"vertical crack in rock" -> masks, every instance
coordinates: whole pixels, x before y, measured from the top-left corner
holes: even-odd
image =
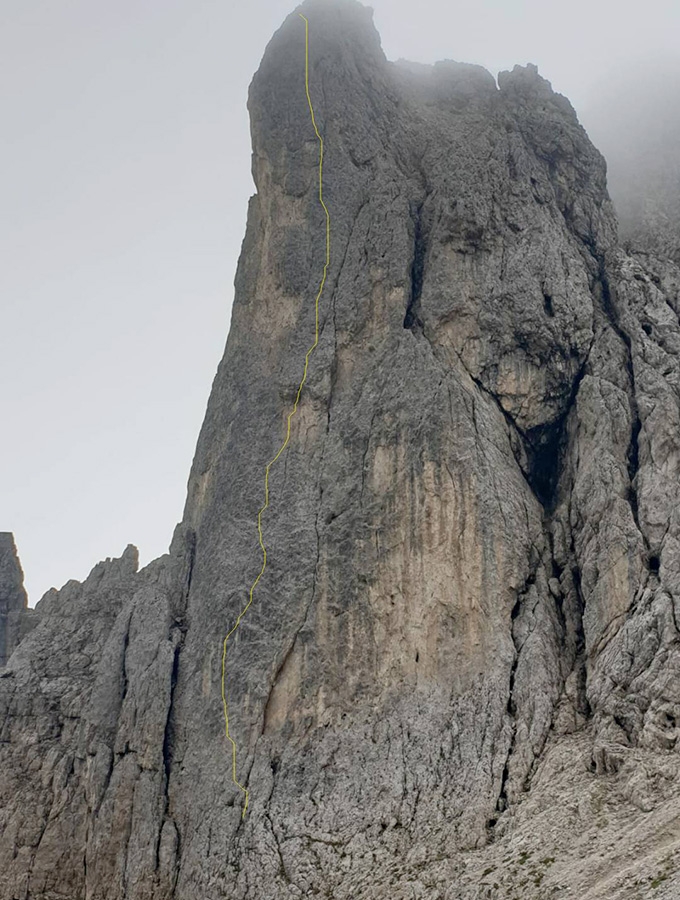
[[[649,544],[647,536],[641,525],[639,517],[637,489],[637,476],[639,468],[639,436],[641,429],[641,420],[638,406],[634,363],[631,337],[622,325],[616,305],[613,289],[608,277],[604,254],[597,249],[593,241],[586,241],[588,249],[598,267],[598,283],[600,287],[602,307],[612,328],[623,344],[626,351],[626,367],[629,386],[628,397],[631,420],[631,434],[626,456],[629,481],[628,501],[635,524],[647,551],[649,552]]]
[[[630,483],[629,502],[635,523],[646,546],[647,540],[639,520],[636,480],[639,467],[639,436],[641,429],[641,422],[637,400],[635,375],[631,337],[622,326],[615,304],[603,259],[600,255],[598,259],[600,270],[599,278],[601,287],[604,310],[613,328],[625,346],[626,350],[626,365],[629,384],[629,401],[631,416],[631,433],[629,446],[627,452],[627,464]]]
[[[574,408],[579,389],[584,376],[587,362],[587,357],[582,364],[572,383],[569,399],[563,412],[552,422],[534,428],[521,434],[524,439],[529,463],[526,479],[534,494],[548,514],[553,511],[559,498],[559,488],[567,442],[566,424],[569,416]]]
[[[564,561],[569,570],[568,576],[571,581],[572,595],[577,604],[569,604],[568,610],[565,610],[565,589],[569,591],[569,584],[565,585],[565,568],[556,560],[555,543],[553,534],[554,520],[551,516],[550,521],[546,523],[546,533],[548,537],[553,578],[560,586],[559,596],[555,597],[555,605],[561,627],[561,646],[566,649],[570,646],[569,633],[571,628],[573,637],[573,652],[565,658],[567,669],[563,683],[563,690],[569,677],[576,672],[577,683],[576,711],[586,719],[592,717],[586,693],[586,675],[585,638],[583,618],[585,607],[581,589],[581,574],[576,560],[572,532],[570,547],[568,551],[568,559]],[[555,726],[553,718],[551,729]]]
[[[507,707],[506,711],[511,723],[511,738],[501,779],[500,789],[496,805],[497,813],[503,812],[507,806],[507,785],[509,777],[509,766],[514,747],[516,736],[516,707],[514,697],[515,680],[521,649],[514,632],[514,624],[520,613],[523,598],[530,585],[534,583],[535,575],[531,575],[527,581],[522,591],[518,596],[511,614],[511,634],[515,650],[514,657],[510,672]],[[498,819],[491,818],[489,824],[493,827]]]
[[[264,817],[268,824],[269,828],[275,847],[278,860],[278,870],[277,875],[284,883],[291,886],[292,882],[287,873],[284,861],[280,842],[273,823],[271,817],[268,812],[265,812]]]
[[[163,819],[167,815],[169,800],[168,792],[170,780],[173,750],[174,725],[173,720],[173,704],[178,677],[180,653],[182,644],[182,637],[178,629],[173,629],[173,636],[175,643],[170,681],[170,697],[163,738],[162,754],[164,773],[164,804]]]
[[[576,627],[576,640],[574,668],[578,676],[577,690],[578,688],[577,698],[579,705],[578,710],[587,720],[593,716],[587,694],[586,644],[583,618],[585,610],[585,602],[582,590],[580,569],[576,560],[575,550],[572,536],[572,545],[571,549],[572,561],[571,574],[578,603],[578,615],[575,623]]]
[[[130,640],[130,631],[132,612],[131,607],[126,618],[125,628],[123,636],[123,642],[121,651],[122,675],[122,680],[120,692],[120,699],[119,710],[126,698],[128,691],[129,682],[127,666],[127,656]]]
[[[409,330],[422,332],[423,326],[420,316],[420,306],[427,249],[427,235],[423,220],[423,208],[425,201],[421,201],[418,205],[411,205],[411,218],[413,226],[414,237],[413,254],[410,272],[410,293],[404,320],[404,328]]]
[[[181,568],[176,579],[176,585],[171,603],[174,620],[170,630],[169,639],[174,648],[170,675],[169,698],[162,743],[163,777],[162,781],[163,807],[156,839],[155,852],[155,870],[159,871],[161,864],[160,853],[164,825],[168,819],[172,822],[176,839],[175,874],[176,880],[179,863],[180,843],[180,835],[170,811],[170,783],[174,753],[176,700],[176,692],[179,676],[180,657],[184,646],[187,628],[185,617],[192,583],[196,553],[196,536],[194,530],[186,530],[177,535],[177,543],[183,542],[179,551]]]
[[[538,569],[541,564],[540,557],[537,557],[533,567],[517,597],[511,613],[510,632],[515,650],[514,656],[509,675],[508,697],[506,711],[510,722],[511,732],[510,741],[502,775],[500,788],[496,804],[496,812],[500,815],[508,806],[507,786],[510,776],[510,764],[514,749],[517,735],[517,708],[515,698],[515,684],[517,671],[522,651],[525,641],[521,641],[516,632],[516,624],[522,611],[523,603],[530,589],[536,582]],[[487,823],[487,828],[493,828],[497,821],[498,816],[494,816]]]
[[[564,451],[564,440],[563,427],[565,416],[561,416],[557,421],[543,426],[539,426],[526,433],[526,447],[528,451],[529,467],[526,475],[527,481],[537,499],[545,509],[550,509],[555,505],[560,472],[560,464],[562,455]]]

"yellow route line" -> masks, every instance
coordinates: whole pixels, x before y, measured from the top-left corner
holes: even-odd
[[[264,488],[265,500],[257,515],[257,526],[259,545],[262,552],[262,563],[260,571],[249,589],[248,601],[223,641],[221,676],[221,687],[226,737],[231,744],[232,752],[232,781],[244,795],[245,799],[241,818],[245,818],[249,800],[249,790],[238,781],[236,773],[237,746],[229,731],[229,718],[226,694],[226,665],[227,643],[232,634],[236,631],[253,601],[254,591],[265,571],[267,562],[267,553],[263,538],[262,525],[262,515],[269,506],[269,472],[289,444],[291,433],[291,420],[296,413],[303,388],[307,378],[309,360],[319,341],[319,303],[325,285],[330,258],[330,217],[328,209],[323,199],[323,165],[324,143],[317,126],[309,90],[309,23],[306,17],[299,13],[305,24],[305,90],[313,127],[319,142],[319,201],[323,208],[326,220],[326,252],[322,278],[315,302],[315,340],[305,355],[303,373],[293,406],[287,418],[287,426],[285,439],[274,457],[265,467]]]

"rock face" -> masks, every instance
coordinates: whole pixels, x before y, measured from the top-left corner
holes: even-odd
[[[27,616],[27,598],[23,585],[23,574],[19,561],[12,533],[1,532],[0,537],[0,669],[4,667],[10,655],[23,636],[24,620]]]
[[[314,301],[323,268],[325,221],[318,199],[318,147],[304,93],[304,23],[292,14],[272,39],[249,93],[257,193],[251,200],[227,348],[214,383],[191,474],[185,515],[167,556],[138,573],[134,548],[40,601],[40,625],[18,645],[0,680],[0,897],[105,900],[361,898],[676,897],[680,831],[678,788],[680,541],[680,270],[667,258],[623,253],[606,189],[604,161],[578,123],[573,109],[530,65],[494,78],[479,67],[447,62],[428,67],[386,62],[367,10],[352,0],[308,0],[311,93],[325,146],[324,195],[331,217],[331,262],[320,308],[320,334],[286,453],[270,471],[270,506],[262,519],[269,561],[253,604],[228,646],[226,685],[240,780],[251,792],[245,820],[224,735],[220,691],[222,639],[235,622],[261,564],[255,522],[263,501],[264,469],[280,445],[314,331]]]

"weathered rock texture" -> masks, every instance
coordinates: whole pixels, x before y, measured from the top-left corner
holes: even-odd
[[[221,641],[243,606],[260,563],[254,522],[263,498],[263,468],[279,447],[314,330],[314,299],[324,261],[324,220],[317,196],[317,146],[304,93],[304,28],[297,14],[289,17],[270,43],[250,91],[256,194],[251,200],[227,348],[214,384],[192,471],[186,510],[169,555],[138,573],[133,550],[41,600],[41,624],[19,644],[0,681],[0,897],[105,900],[351,898],[674,897],[680,836],[678,788],[680,541],[680,271],[667,259],[622,253],[606,188],[604,165],[569,106],[530,65],[494,78],[479,67],[447,62],[428,67],[386,62],[367,10],[351,0],[308,0],[302,7],[310,22],[311,92],[326,148],[324,194],[331,212],[332,260],[321,306],[321,333],[287,452],[270,474],[271,503],[263,521],[269,562],[251,609],[228,646],[227,687],[241,779],[252,793],[245,821],[224,738],[220,696]]]
[[[23,585],[23,575],[12,533],[0,532],[0,669],[4,666],[27,629],[26,622],[31,613],[27,610],[27,597]]]

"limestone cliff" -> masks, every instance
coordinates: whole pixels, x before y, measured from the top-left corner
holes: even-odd
[[[23,621],[26,616],[27,598],[23,585],[23,576],[12,534],[0,531],[0,669],[4,665],[23,635]]]
[[[294,13],[273,37],[250,89],[254,180],[228,343],[214,383],[192,470],[185,513],[169,554],[138,573],[134,549],[41,600],[40,625],[21,641],[0,678],[0,899],[72,900],[286,900],[297,897],[451,900],[494,897],[671,898],[680,890],[678,792],[680,537],[680,271],[670,259],[621,251],[601,158],[570,107],[530,65],[493,77],[477,66],[446,62],[427,67],[386,61],[367,9],[352,0],[307,0],[301,7],[310,22],[310,88],[325,145],[324,194],[332,220],[331,263],[321,304],[320,335],[286,453],[272,473],[264,527],[269,561],[250,610],[228,648],[227,686],[241,779],[252,797],[244,820],[224,736],[220,692],[221,640],[235,621],[261,563],[255,526],[266,464],[279,448],[314,331],[314,303],[324,259],[324,217],[318,201],[318,147],[304,93],[304,26]]]

